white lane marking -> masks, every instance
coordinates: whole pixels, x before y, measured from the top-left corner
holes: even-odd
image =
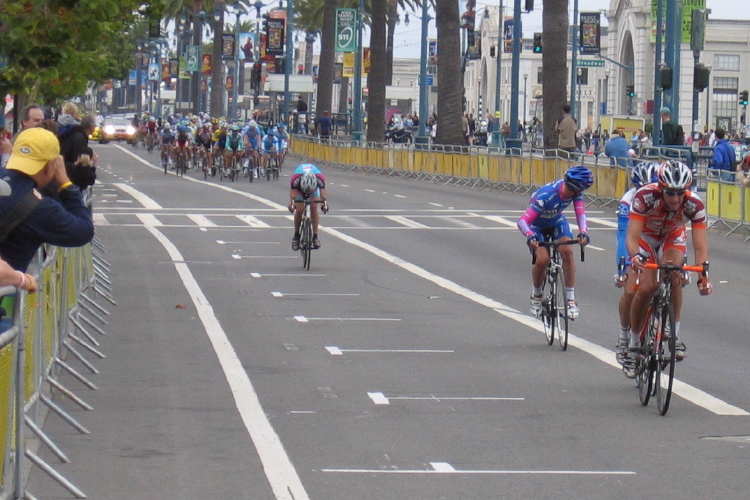
[[[311,321],[337,321],[341,322],[350,321],[394,321],[396,322],[403,321],[399,318],[377,318],[365,317],[353,318],[331,317],[317,317],[309,318],[305,316],[294,316],[294,319],[299,322],[303,322],[307,323]]]
[[[251,272],[250,276],[254,278],[271,277],[292,277],[296,278],[303,277],[324,277],[327,275],[323,274],[301,273],[265,273]]]
[[[453,466],[445,462],[430,462],[430,466],[436,471],[441,472],[455,472],[456,470]]]
[[[444,219],[461,227],[467,229],[485,229],[485,228],[459,218],[455,217],[445,217]]]
[[[515,228],[517,227],[517,223],[515,222],[499,216],[485,215],[484,218],[488,220],[502,224],[506,226],[512,227]]]
[[[351,296],[361,296],[357,293],[298,293],[282,292],[274,291],[270,293],[273,297],[280,298],[294,296],[332,296],[336,297]]]
[[[618,224],[615,222],[610,221],[605,219],[594,217],[587,217],[588,222],[594,222],[608,227],[617,228]]]
[[[455,401],[459,400],[476,401],[524,401],[524,398],[512,397],[446,397],[432,396],[418,397],[396,396],[387,396],[381,392],[366,392],[375,405],[390,405],[390,400],[426,400],[439,402],[444,401]]]
[[[159,227],[163,225],[153,214],[137,214],[137,218],[146,226],[152,226]]]
[[[133,202],[133,200],[122,199],[118,199],[114,201],[117,203],[128,204],[132,204]],[[100,201],[106,202],[109,200],[102,200]]]
[[[93,219],[95,226],[105,226],[109,225],[109,221],[107,219],[104,214],[98,213],[94,213],[93,215]]]
[[[392,196],[399,198],[406,198],[406,196],[397,194],[395,194]]]
[[[389,405],[390,403],[383,393],[379,392],[368,392],[367,394],[376,405]]]
[[[145,208],[153,210],[161,210],[162,206],[156,202],[156,201],[129,185],[124,183],[117,183],[112,184],[132,197],[137,201]],[[130,202],[130,200],[116,200],[119,202]]]
[[[439,207],[443,207],[444,205],[438,203],[432,202],[427,203],[432,206]]]
[[[407,227],[414,228],[429,228],[429,226],[422,224],[402,216],[387,216],[386,218],[392,221],[403,225]]]
[[[587,245],[586,248],[588,249],[600,251],[605,251],[605,249],[603,248],[591,245]]]
[[[502,303],[473,291],[445,278],[434,274],[418,266],[369,244],[333,229],[321,227],[321,230],[343,241],[360,248],[434,284],[486,307],[490,308],[502,315],[525,325],[539,332],[544,332],[540,321],[516,310]],[[735,416],[745,416],[750,415],[747,411],[721,400],[703,391],[674,379],[674,393],[687,400],[718,415]],[[620,368],[612,351],[570,334],[569,339],[569,344],[596,357],[602,361],[616,368]]]
[[[176,246],[156,228],[146,225],[147,230],[160,242],[174,262],[175,268],[191,298],[223,370],[243,422],[254,444],[263,465],[263,470],[277,500],[309,500],[308,495],[279,437],[276,433],[260,403],[258,396],[247,373],[208,301]]]
[[[197,214],[188,214],[187,217],[191,220],[197,225],[203,227],[215,227],[218,225],[203,215]]]
[[[375,193],[375,191],[371,189],[364,189],[364,191],[372,193]]]
[[[418,354],[427,353],[431,354],[436,353],[454,353],[454,350],[441,350],[419,349],[343,349],[336,346],[326,346],[325,349],[332,355],[343,355],[344,352],[365,353],[420,353]]]
[[[247,215],[235,215],[238,219],[252,227],[258,228],[263,227],[271,227],[270,225],[262,221],[255,216]]]
[[[635,475],[636,471],[627,471],[585,470],[455,470],[440,470],[434,469],[416,470],[394,469],[344,469],[322,468],[321,472],[348,473],[385,474],[438,474],[493,475]],[[438,461],[433,464],[441,464]]]

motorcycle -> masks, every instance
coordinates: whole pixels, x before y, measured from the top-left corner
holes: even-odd
[[[405,128],[399,129],[387,129],[385,133],[385,142],[399,143],[408,144],[413,142],[413,135],[410,130]]]

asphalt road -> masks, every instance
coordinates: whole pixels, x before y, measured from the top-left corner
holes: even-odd
[[[46,450],[40,453],[92,499],[404,500],[543,499],[746,499],[750,494],[750,418],[748,320],[749,248],[741,239],[710,231],[713,296],[700,297],[694,284],[686,290],[681,335],[688,347],[688,359],[678,364],[675,394],[667,417],[658,416],[654,402],[642,408],[636,388],[614,362],[619,291],[610,284],[614,269],[614,208],[589,207],[592,243],[578,269],[577,296],[582,316],[573,323],[568,351],[546,345],[539,321],[529,316],[530,258],[514,223],[526,205],[529,194],[492,191],[327,169],[330,214],[322,216],[321,249],[313,253],[311,270],[303,271],[300,257],[290,250],[291,220],[286,208],[289,174],[297,161],[290,157],[279,181],[204,181],[193,171],[181,179],[156,167],[157,155],[112,144],[96,147],[101,160],[95,203],[97,235],[106,247],[116,301],[100,346],[108,358],[94,361],[101,373],[89,376],[99,387],[93,392],[65,374],[60,378],[95,408],[87,413],[63,398],[60,403],[92,432],[83,436],[52,414],[45,428],[73,462],[61,465]],[[30,494],[49,500],[72,496],[37,469],[28,484]]]

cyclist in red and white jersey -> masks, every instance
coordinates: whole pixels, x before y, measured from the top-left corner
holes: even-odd
[[[637,191],[634,197],[629,217],[626,245],[633,269],[640,272],[639,286],[631,306],[630,351],[637,350],[639,346],[639,333],[644,325],[648,305],[658,286],[656,279],[656,270],[643,267],[646,262],[681,265],[686,253],[686,223],[690,223],[695,262],[698,266],[709,259],[705,205],[698,195],[688,189],[692,182],[692,173],[688,166],[676,160],[670,160],[663,163],[658,170],[658,182],[644,186]],[[675,285],[671,295],[675,313],[675,336],[679,334],[682,303],[682,288],[679,284],[682,275],[675,272]],[[701,277],[697,283],[701,296],[712,293],[712,285],[706,277]],[[676,356],[679,361],[687,356],[684,343],[677,338],[676,345]]]

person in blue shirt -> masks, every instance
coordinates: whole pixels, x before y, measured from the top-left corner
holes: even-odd
[[[532,270],[533,289],[530,301],[530,309],[533,316],[538,316],[541,309],[543,283],[547,267],[550,260],[550,254],[547,248],[538,246],[539,241],[551,240],[563,242],[573,238],[570,226],[562,212],[573,203],[579,230],[577,237],[581,246],[588,244],[590,239],[587,233],[587,224],[585,210],[585,204],[582,193],[593,185],[594,179],[593,173],[585,166],[579,165],[569,168],[563,178],[541,187],[532,196],[527,209],[517,222],[517,227],[527,238],[527,244],[532,252],[536,254],[536,260]],[[565,296],[568,303],[568,314],[571,319],[578,318],[579,308],[575,300],[575,263],[571,246],[561,246],[559,250],[562,258],[565,281]]]
[[[631,148],[624,136],[622,136],[620,131],[614,131],[605,146],[605,153],[610,159],[611,164],[623,167],[628,167],[631,163],[630,157],[631,159],[635,154]]]
[[[276,130],[275,134],[279,141],[278,158],[279,170],[281,170],[283,163],[287,153],[288,141],[289,137],[284,124],[279,124]]]
[[[711,169],[716,173],[720,171],[721,181],[734,182],[736,177],[736,157],[734,148],[725,137],[725,131],[718,127],[715,131],[717,142],[714,148]]]
[[[277,159],[277,163],[280,171],[280,163],[278,153],[280,149],[280,143],[273,129],[269,129],[268,133],[263,136],[260,147],[261,147],[262,165],[267,167],[270,157],[273,157]]]
[[[227,134],[225,142],[225,175],[228,175],[232,162],[232,158],[234,157],[239,165],[241,164],[244,154],[244,140],[240,133],[240,125],[233,125],[231,128],[231,132]]]
[[[659,162],[643,162],[634,166],[629,174],[632,186],[623,196],[617,209],[617,245],[616,258],[617,272],[614,276],[614,284],[618,287],[624,287],[624,291],[619,303],[620,331],[617,344],[616,359],[621,365],[625,366],[630,334],[630,316],[631,304],[636,291],[634,280],[629,280],[625,270],[621,268],[620,262],[629,257],[626,246],[626,239],[630,210],[636,191],[643,186],[657,181],[657,173],[660,166]]]
[[[299,251],[300,237],[300,229],[304,207],[304,199],[323,202],[321,208],[324,213],[328,213],[326,182],[322,172],[316,165],[308,163],[302,163],[293,172],[290,179],[289,210],[294,213],[294,233],[292,243],[292,251]],[[318,235],[319,214],[318,204],[314,202],[311,206],[311,216],[313,228],[313,248],[318,249],[321,245]]]
[[[77,247],[85,245],[93,239],[94,229],[92,214],[84,202],[80,189],[71,182],[67,175],[64,162],[60,154],[60,144],[55,134],[42,128],[36,127],[21,132],[17,137],[6,167],[0,170],[0,178],[11,186],[11,195],[0,198],[0,221],[31,192],[40,200],[27,217],[14,228],[0,245],[0,256],[15,269],[24,272],[43,243],[64,247]],[[41,195],[40,191],[48,187],[53,181],[58,185],[56,199]]]

